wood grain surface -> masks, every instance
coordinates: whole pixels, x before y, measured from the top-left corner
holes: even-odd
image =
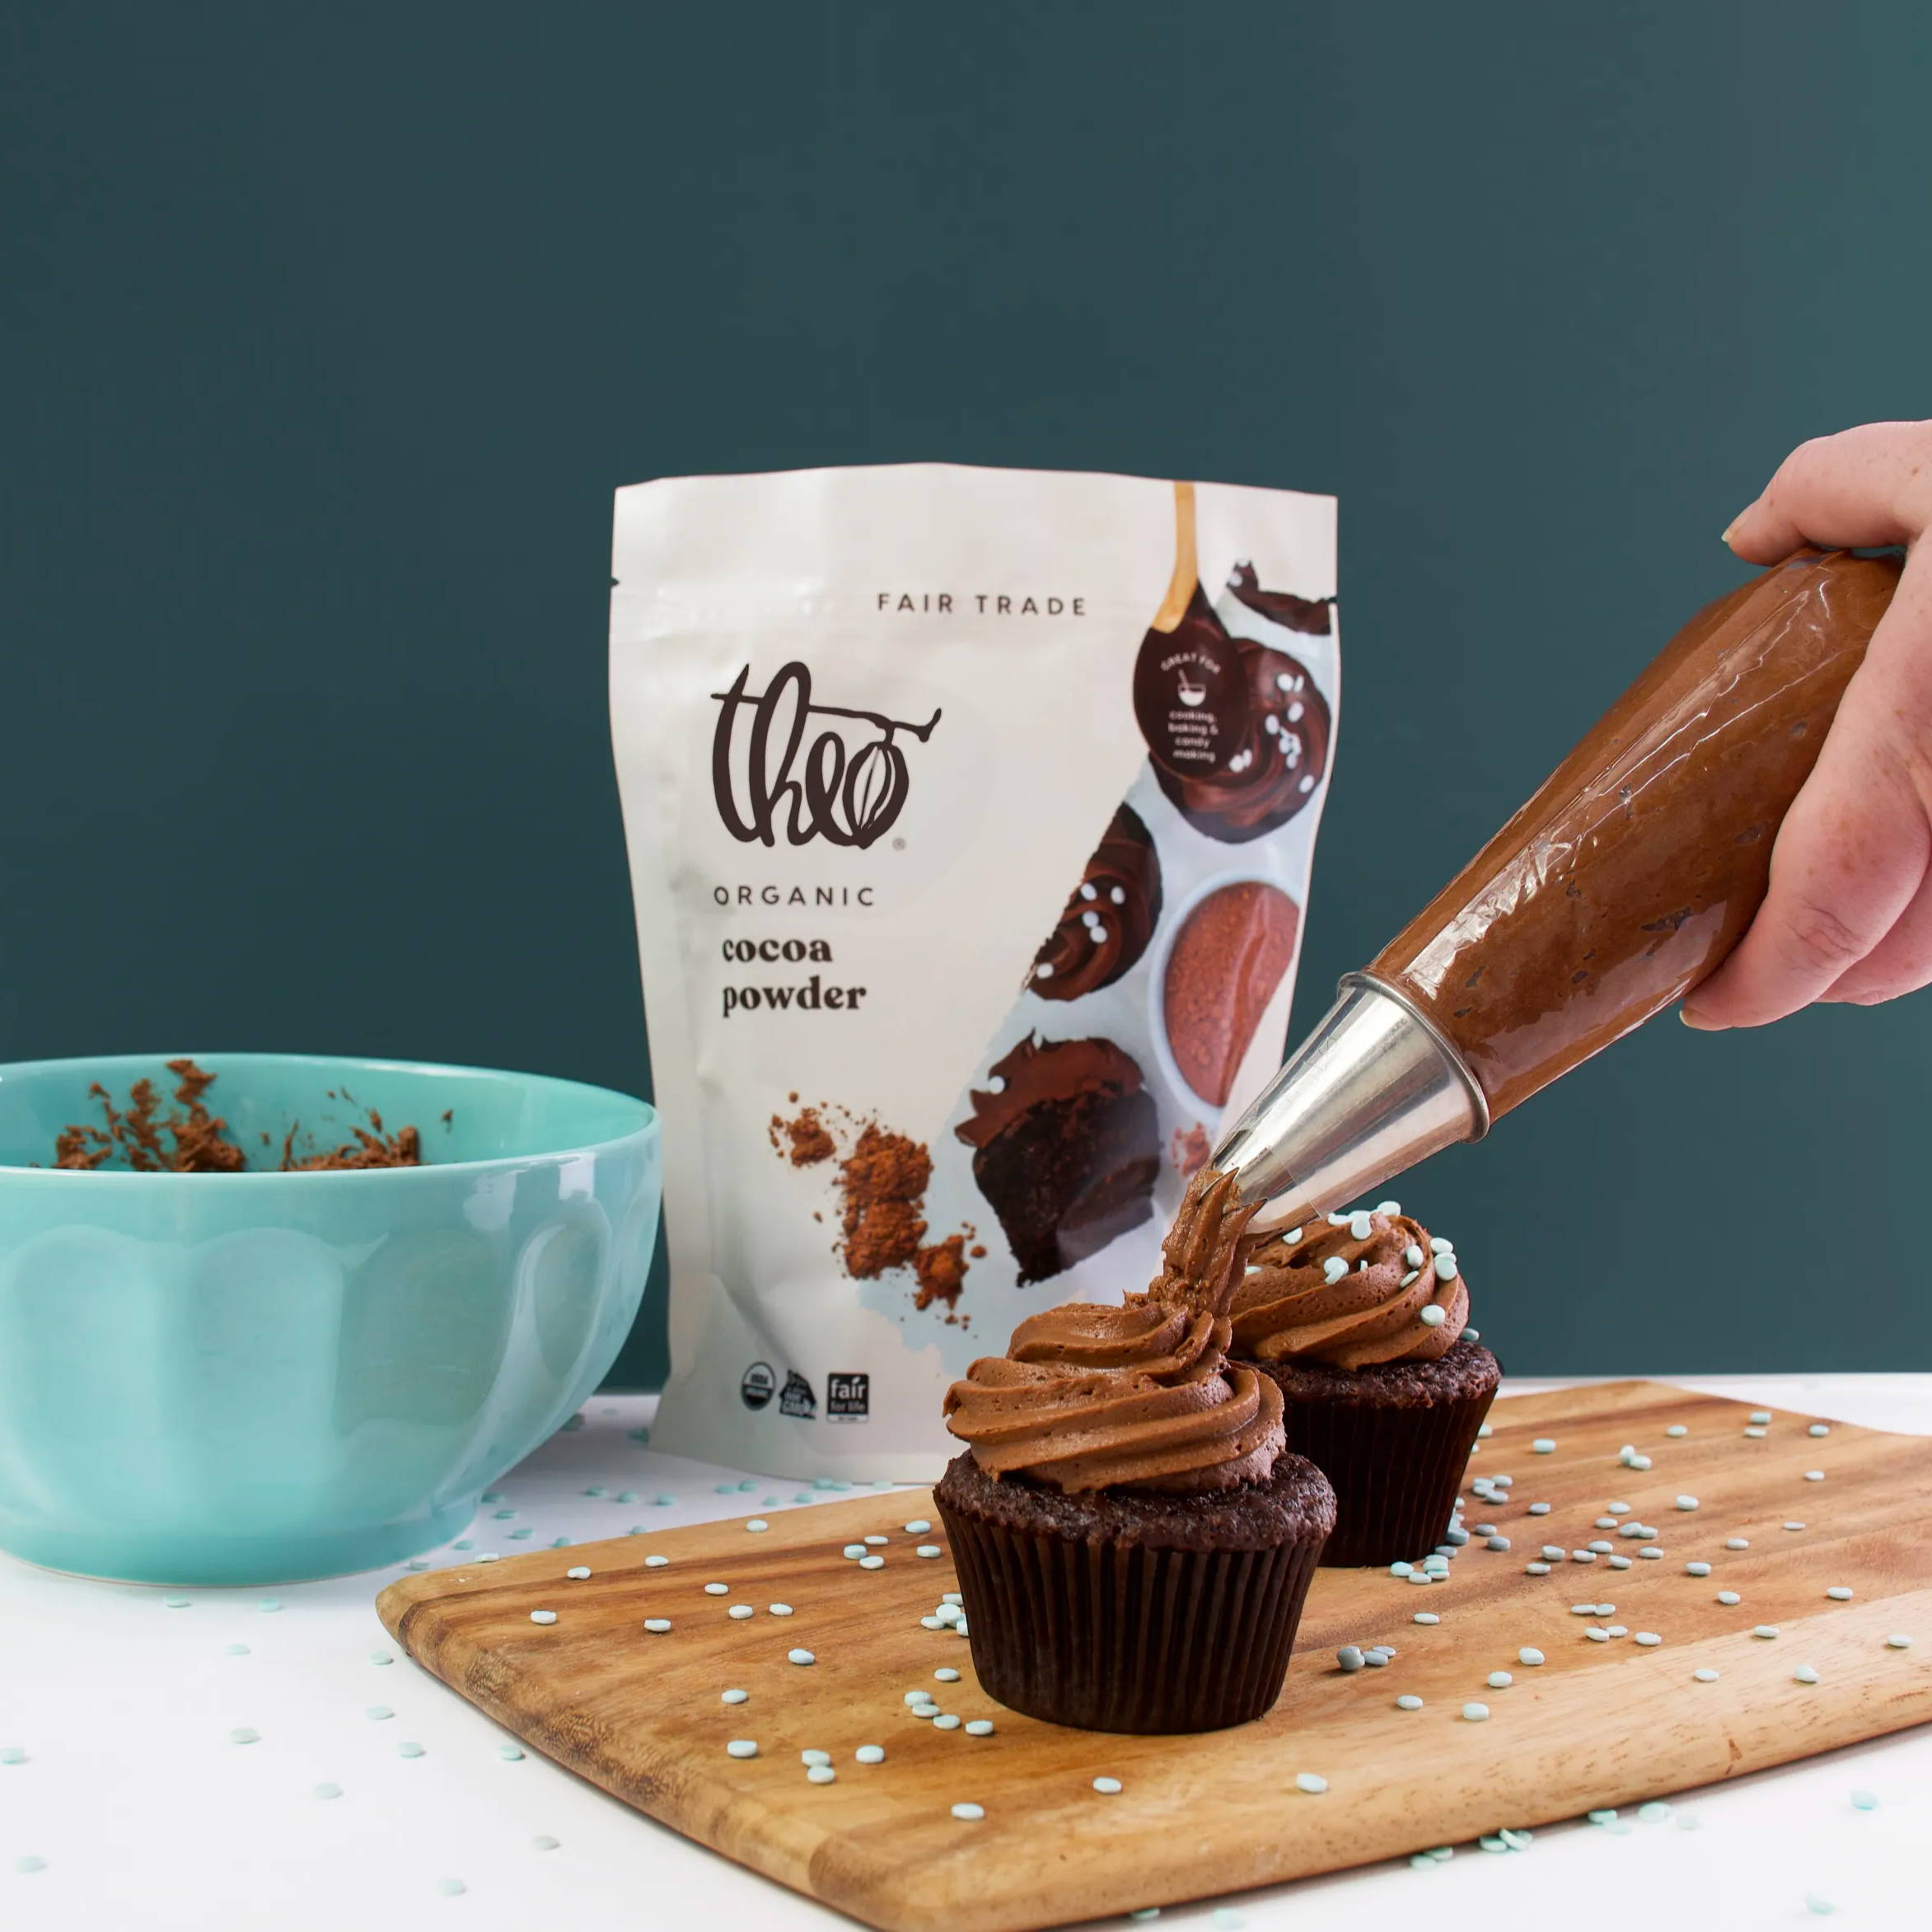
[[[1072,1731],[1013,1716],[977,1690],[966,1640],[920,1626],[956,1583],[950,1560],[914,1554],[946,1539],[925,1491],[895,1491],[773,1514],[762,1532],[738,1519],[406,1578],[381,1593],[382,1621],[413,1657],[528,1743],[695,1841],[877,1927],[1013,1932],[1336,1869],[1701,1785],[1932,1719],[1932,1441],[1836,1424],[1814,1438],[1808,1417],[1777,1411],[1763,1438],[1747,1437],[1744,1406],[1654,1383],[1628,1382],[1499,1400],[1471,1471],[1514,1477],[1506,1504],[1467,1497],[1464,1518],[1512,1539],[1506,1551],[1472,1537],[1443,1582],[1420,1587],[1379,1570],[1322,1570],[1312,1594],[1282,1700],[1265,1720],[1195,1738],[1130,1738]],[[1560,1560],[1544,1578],[1525,1574],[1546,1543],[1574,1551],[1607,1539],[1630,1567]],[[979,1738],[913,1716],[903,1698],[914,1689],[995,1731]],[[1649,1546],[1597,1525],[1614,1500],[1659,1533]],[[1392,1644],[1387,1667],[1341,1672],[1338,1645]],[[867,1570],[840,1552],[867,1533],[886,1535],[883,1567]],[[836,1781],[809,1783],[800,1752],[829,1752]],[[1647,1473],[1619,1463],[1626,1443],[1654,1459]],[[730,1739],[756,1740],[756,1758],[728,1757]],[[881,1744],[886,1761],[862,1766],[854,1752]],[[1327,1780],[1320,1795],[1297,1788],[1302,1771]],[[960,1801],[985,1807],[976,1822],[951,1815]],[[1119,1795],[1096,1793],[1096,1776],[1120,1780]]]

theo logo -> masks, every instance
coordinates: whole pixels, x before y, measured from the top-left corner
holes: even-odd
[[[938,709],[921,726],[871,712],[813,704],[809,670],[795,660],[776,672],[762,695],[747,693],[749,666],[741,670],[728,691],[711,695],[722,706],[713,743],[713,787],[721,820],[736,840],[772,846],[781,820],[788,843],[799,847],[821,835],[835,844],[867,849],[891,827],[905,804],[909,782],[906,762],[895,734],[905,732],[924,743],[942,715]]]

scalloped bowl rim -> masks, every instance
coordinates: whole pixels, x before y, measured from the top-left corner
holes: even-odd
[[[419,1061],[384,1056],[203,1050],[189,1053],[89,1055],[0,1063],[0,1080],[70,1070],[137,1068],[151,1070],[175,1059],[227,1062],[226,1071],[250,1062],[332,1069],[339,1077],[344,1069],[491,1080],[517,1087],[578,1094],[637,1110],[637,1124],[625,1131],[595,1139],[468,1160],[423,1162],[413,1167],[302,1170],[247,1169],[226,1173],[155,1172],[122,1168],[74,1169],[0,1161],[0,1181],[9,1174],[58,1178],[63,1182],[175,1186],[222,1184],[357,1180],[388,1184],[426,1175],[470,1174],[512,1169],[617,1147],[657,1133],[662,1120],[653,1103],[618,1090],[555,1076],[464,1064]]]

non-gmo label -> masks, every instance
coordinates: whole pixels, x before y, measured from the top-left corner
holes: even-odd
[[[827,1376],[826,1420],[835,1422],[857,1422],[869,1419],[869,1373],[833,1373]]]
[[[777,1388],[777,1377],[770,1364],[758,1360],[746,1368],[741,1382],[741,1397],[746,1407],[755,1411],[761,1410],[768,1405]]]

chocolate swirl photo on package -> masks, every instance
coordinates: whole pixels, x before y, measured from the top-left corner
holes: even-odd
[[[1281,1060],[1340,710],[1334,499],[1289,491],[1120,476],[917,465],[654,481],[616,493],[610,693],[657,1104],[664,1114],[672,1368],[655,1436],[661,1447],[783,1473],[924,1481],[944,1466],[943,1392],[1028,1315],[1066,1300],[1112,1304],[1147,1284],[1186,1181]]]

